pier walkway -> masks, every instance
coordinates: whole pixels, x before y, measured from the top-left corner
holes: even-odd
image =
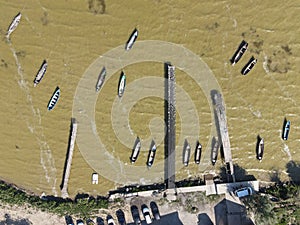
[[[72,160],[75,142],[77,131],[77,123],[74,117],[71,120],[71,128],[69,144],[66,161],[65,168],[63,176],[63,180],[62,184],[61,195],[64,199],[65,198],[69,197],[67,187],[68,189],[68,184],[70,173]]]
[[[227,174],[229,175],[228,180],[231,181],[235,182],[234,169],[232,159],[230,144],[229,136],[227,127],[227,123],[226,118],[225,109],[222,97],[220,93],[216,92],[215,91],[213,98],[214,98],[215,108],[215,112],[218,118],[219,130],[222,142],[224,158],[226,164]]]

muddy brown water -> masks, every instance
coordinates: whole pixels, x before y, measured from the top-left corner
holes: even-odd
[[[165,41],[181,45],[198,55],[210,68],[222,89],[227,109],[227,120],[234,162],[258,178],[269,180],[271,172],[278,171],[281,179],[288,179],[286,165],[290,161],[300,162],[300,154],[298,150],[300,133],[299,126],[299,65],[299,5],[294,1],[236,1],[146,1],[134,0],[129,3],[122,1],[45,1],[0,1],[0,27],[1,33],[0,52],[1,120],[2,128],[0,133],[1,141],[0,178],[39,194],[43,192],[47,194],[60,195],[60,186],[68,143],[69,129],[74,97],[77,85],[87,68],[101,55],[114,48],[125,44],[135,26],[139,31],[138,40],[156,40]],[[107,150],[123,163],[129,163],[130,147],[119,141],[111,123],[111,110],[116,95],[120,69],[104,85],[95,104],[95,122],[97,131]],[[156,123],[161,129],[164,116],[164,101],[157,97],[149,96],[138,101],[129,113],[130,129],[142,139],[150,139],[151,130]],[[91,185],[91,174],[95,171],[82,155],[79,148],[75,147],[68,192],[73,195],[79,192],[88,192],[94,194],[105,194],[110,190],[123,185],[100,175],[98,185]],[[206,149],[209,143],[212,120],[208,101],[198,84],[180,68],[176,68],[176,83],[188,93],[197,110],[200,129],[199,139]],[[136,80],[150,76],[163,77],[163,64],[156,62],[143,62],[125,67],[128,85]],[[179,169],[176,174],[178,180],[190,177],[196,177],[206,172],[217,171],[221,164],[220,159],[213,168],[208,161],[205,169],[194,164],[192,156],[188,167]],[[243,38],[249,42],[249,47],[239,63],[232,67],[228,61]],[[48,68],[44,78],[37,87],[33,88],[33,79],[44,58],[48,60]],[[23,16],[18,27],[11,35],[10,42],[5,40],[5,33],[12,19],[20,11]],[[265,152],[263,160],[260,164],[255,157],[256,138],[258,134],[265,139]],[[53,111],[47,111],[47,104],[57,85],[61,88],[61,97]],[[252,55],[258,59],[258,63],[247,76],[242,76],[239,71]],[[281,140],[281,132],[284,116],[291,121],[291,131],[288,141]],[[154,165],[163,160],[164,144],[159,141]],[[176,134],[179,138],[181,128],[185,123],[177,113]],[[145,165],[147,152],[142,151],[136,164],[137,167]],[[193,151],[197,140],[189,140]],[[184,143],[175,143],[180,146]]]

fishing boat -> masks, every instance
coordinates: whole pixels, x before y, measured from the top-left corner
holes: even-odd
[[[246,41],[242,40],[242,42],[240,44],[238,48],[232,57],[230,61],[232,65],[235,65],[241,58],[247,49],[248,47],[248,43]]]
[[[137,160],[140,150],[141,146],[140,138],[138,136],[135,141],[131,156],[130,159],[132,164],[133,163]]]
[[[138,29],[137,31],[136,27],[130,36],[126,44],[125,49],[126,50],[128,51],[129,50],[133,47],[133,45],[136,40],[138,36]]]
[[[243,75],[246,75],[247,73],[251,71],[251,70],[257,62],[257,59],[256,59],[252,56],[248,62],[243,68],[241,71],[242,76]]]
[[[21,19],[21,13],[19,12],[14,18],[9,27],[6,34],[7,39],[9,39],[10,34],[16,29]]]
[[[201,156],[202,150],[202,146],[198,140],[197,142],[195,152],[195,156],[194,154],[195,159],[195,163],[198,164],[200,163]]]
[[[215,138],[213,138],[212,143],[213,141],[212,146],[212,153],[211,155],[212,165],[216,165],[215,164],[217,160],[219,147],[219,143],[217,139]]]
[[[263,157],[264,149],[264,140],[262,137],[259,142],[257,153],[257,159],[261,161]]]
[[[288,138],[289,133],[290,129],[290,121],[286,121],[285,125],[284,126],[283,135],[282,136],[283,140],[287,140]]]
[[[106,75],[106,69],[107,68],[103,67],[98,77],[98,79],[96,85],[96,92],[98,92],[101,88],[104,83]]]
[[[118,96],[121,98],[123,95],[125,90],[126,82],[126,76],[124,72],[122,71],[120,76],[118,88]]]
[[[156,150],[156,145],[153,139],[150,146],[150,148],[147,161],[147,166],[150,167],[152,166],[155,158]]]
[[[54,108],[58,101],[60,96],[60,89],[61,88],[57,87],[54,92],[51,98],[50,99],[50,100],[47,107],[50,112],[53,108]]]
[[[34,80],[34,87],[36,87],[40,82],[43,78],[46,72],[47,68],[48,65],[46,60],[44,60],[41,65],[40,68],[37,73]]]
[[[188,166],[190,156],[190,152],[191,148],[187,140],[185,139],[183,150],[183,162],[184,166]]]

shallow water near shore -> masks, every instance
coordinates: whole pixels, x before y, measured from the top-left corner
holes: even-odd
[[[268,181],[275,173],[282,179],[288,179],[287,165],[291,160],[299,164],[300,154],[297,147],[300,140],[299,117],[300,111],[299,78],[300,44],[298,39],[300,32],[298,11],[300,6],[294,1],[249,1],[242,3],[238,1],[143,1],[133,0],[130,5],[123,1],[40,1],[36,0],[22,1],[0,1],[0,29],[1,33],[0,50],[1,121],[2,127],[0,134],[1,141],[0,178],[39,194],[59,195],[68,143],[70,124],[77,85],[85,72],[96,59],[112,49],[124,45],[135,26],[139,31],[138,41],[157,40],[173,43],[184,47],[200,57],[207,65],[220,85],[226,106],[227,123],[230,137],[233,161],[254,176]],[[129,158],[133,144],[125,143],[113,126],[113,104],[123,104],[121,100],[117,102],[117,87],[120,73],[123,68],[127,76],[128,93],[132,84],[135,92],[146,90],[147,86],[134,86],[134,82],[147,78],[163,78],[164,66],[162,62],[144,62],[127,65],[121,60],[119,67],[114,68],[115,72],[107,78],[95,102],[95,130],[107,151],[120,165],[115,171],[122,170],[122,164],[130,164]],[[185,113],[196,116],[188,118],[177,112],[176,135],[177,180],[196,177],[208,172],[217,172],[221,162],[220,158],[214,168],[210,163],[209,157],[204,157],[199,166],[194,163],[192,154],[189,166],[183,168],[180,158],[182,154],[181,131],[194,126],[195,121],[199,121],[199,139],[205,150],[202,155],[209,155],[212,121],[209,99],[196,81],[184,72],[186,68],[179,68],[175,65],[177,90],[183,89],[195,107],[186,109]],[[164,100],[156,96],[150,96],[138,100],[130,110],[128,117],[128,131],[131,135],[128,141],[137,136],[141,138],[143,147],[135,166],[139,168],[145,166],[151,139],[155,139],[158,147],[154,164],[149,173],[155,171],[155,165],[163,162]],[[95,170],[93,162],[87,160],[76,145],[74,152],[68,190],[72,197],[79,192],[104,195],[110,190],[124,184],[114,182],[114,177],[108,178],[109,171],[97,171],[100,175],[98,185],[91,185],[91,175]],[[240,61],[232,67],[229,60],[243,39],[249,43],[248,49]],[[13,18],[19,12],[23,13],[20,24],[10,37],[10,41],[5,40],[5,33]],[[38,87],[33,87],[33,80],[44,58],[48,63],[47,72]],[[257,134],[265,139],[265,152],[262,162],[256,160],[255,151]],[[47,104],[53,92],[58,85],[61,90],[61,96],[53,111],[47,111]],[[239,72],[252,55],[258,59],[258,63],[247,76],[242,76]],[[281,140],[282,124],[285,117],[292,122],[288,141]],[[193,153],[197,137],[188,139]],[[137,180],[142,184],[147,182],[147,177],[139,174]],[[177,95],[176,104],[185,106],[183,100]],[[97,73],[90,75],[96,84]],[[134,45],[132,50],[123,54],[134,54]],[[164,180],[159,174],[156,182]],[[128,180],[127,184],[137,181]],[[98,73],[103,69],[100,65]]]

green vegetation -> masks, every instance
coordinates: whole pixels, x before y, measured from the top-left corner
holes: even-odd
[[[264,193],[260,195],[254,195],[244,199],[243,201],[247,208],[249,212],[254,214],[256,224],[260,224],[262,225],[267,224],[282,225],[287,224],[300,225],[300,186],[295,184],[290,183],[286,184],[280,183],[262,190]]]
[[[40,197],[34,195],[30,195],[25,192],[14,187],[0,180],[0,202],[11,205],[16,205],[20,206],[29,205],[39,210],[57,214],[61,216],[68,215],[75,215],[85,219],[90,217],[94,213],[98,211],[99,209],[108,208],[108,199],[104,198],[100,198],[96,199],[92,197],[85,195],[81,198],[75,198],[75,200],[58,198],[58,197],[49,196],[40,198]]]

